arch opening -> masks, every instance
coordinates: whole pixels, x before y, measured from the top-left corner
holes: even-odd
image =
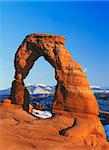
[[[55,78],[55,70],[53,66],[47,61],[45,59],[43,56],[41,56],[35,61],[34,65],[30,71],[28,75],[24,80],[25,85],[30,95],[30,99],[29,102],[35,109],[39,110],[43,110],[51,111],[55,93],[55,88],[57,84],[57,82]]]
[[[45,60],[43,56],[39,57],[35,62],[34,65],[30,71],[28,75],[24,80],[25,81],[25,85],[29,83],[34,84],[43,84],[52,86],[57,84],[57,82],[55,78],[55,70],[53,66],[47,61]]]

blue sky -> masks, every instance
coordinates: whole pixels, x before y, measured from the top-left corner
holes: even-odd
[[[66,47],[70,52],[74,60],[79,62],[82,66],[87,76],[90,84],[93,84],[103,86],[109,86],[109,2],[94,2],[96,1],[88,2],[75,2],[71,1],[67,2],[63,1],[57,2],[58,1],[50,2],[51,1],[45,2],[34,2],[28,1],[30,2],[0,2],[0,18],[1,22],[0,23],[0,89],[4,89],[10,86],[12,81],[14,78],[14,68],[13,64],[15,52],[23,40],[25,36],[31,33],[51,33],[60,35],[64,35],[66,39]],[[30,72],[28,76],[25,80],[25,83],[42,83],[51,85],[56,84],[54,77],[54,70],[49,63],[44,60],[43,58],[39,58],[39,60],[35,64],[33,68]]]

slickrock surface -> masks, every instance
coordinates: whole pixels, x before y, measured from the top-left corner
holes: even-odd
[[[106,142],[105,137],[104,131],[98,118],[94,115],[89,115],[76,113],[70,114],[66,112],[66,114],[55,115],[53,118],[44,120],[43,119],[39,119],[32,116],[23,110],[20,106],[7,103],[0,105],[0,149],[3,150],[109,150],[109,144]],[[70,132],[70,137],[69,135],[63,136],[59,134],[59,130],[60,131],[65,128],[71,126],[73,123],[75,117],[77,121],[73,128],[72,128],[67,132]],[[73,132],[70,131],[72,130]]]
[[[18,49],[16,53],[14,62],[16,71],[15,75],[16,79],[14,82],[15,83],[12,87],[11,97],[12,101],[16,100],[17,103],[23,103],[23,101],[26,101],[24,97],[25,93],[26,92],[22,90],[25,88],[23,82],[18,82],[17,79],[18,74],[22,74],[24,80],[28,74],[30,70],[33,66],[35,61],[40,57],[42,56],[54,67],[55,71],[55,77],[57,81],[57,85],[56,90],[53,106],[53,112],[59,112],[56,110],[60,110],[80,112],[85,113],[98,115],[98,105],[96,100],[91,90],[88,82],[83,70],[79,64],[73,60],[68,50],[64,47],[65,39],[63,36],[58,36],[50,34],[31,34],[27,36],[26,37]]]

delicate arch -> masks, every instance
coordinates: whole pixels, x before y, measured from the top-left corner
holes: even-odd
[[[14,66],[15,64],[15,78],[17,79],[18,73],[22,74],[23,80],[27,76],[35,61],[41,56],[43,56],[55,69],[55,77],[57,81],[56,91],[53,106],[53,112],[57,112],[61,110],[68,111],[84,112],[93,114],[97,114],[98,112],[98,105],[96,100],[90,88],[89,84],[85,75],[81,67],[77,62],[73,61],[71,56],[66,48],[64,47],[65,39],[63,36],[59,36],[48,34],[33,34],[26,36],[26,37],[23,42],[18,49],[15,55]],[[19,93],[18,89],[16,93],[15,91],[14,94],[15,94]]]

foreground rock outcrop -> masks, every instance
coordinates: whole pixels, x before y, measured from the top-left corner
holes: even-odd
[[[58,112],[58,110],[63,110],[72,112],[79,112],[93,114],[97,115],[98,113],[98,105],[96,100],[90,88],[89,84],[85,75],[81,67],[78,63],[74,61],[68,51],[64,46],[65,42],[65,38],[63,36],[59,36],[48,34],[33,34],[26,36],[26,37],[18,49],[15,56],[15,69],[16,71],[15,76],[16,80],[14,82],[14,86],[12,86],[11,95],[10,97],[12,101],[16,101],[17,104],[22,104],[24,100],[28,105],[28,97],[26,101],[25,92],[25,87],[23,81],[26,77],[33,66],[35,61],[37,61],[38,58],[42,56],[54,67],[55,71],[55,77],[57,81],[56,91],[53,106],[53,112],[59,113]],[[18,83],[19,77],[20,75],[20,80]]]
[[[8,104],[10,103],[0,104],[0,149],[3,150],[109,150],[109,145],[107,141],[106,143],[104,131],[100,122],[98,118],[94,115],[76,113],[70,114],[66,112],[68,114],[58,114],[56,115],[52,118],[44,120],[36,118],[27,113],[26,111],[22,110],[22,107],[18,105]],[[74,118],[77,118],[77,122],[73,128],[69,130],[70,134],[70,136],[63,136],[59,134],[59,130],[60,131],[65,128],[70,126],[73,124]],[[70,131],[72,130],[73,132]]]

